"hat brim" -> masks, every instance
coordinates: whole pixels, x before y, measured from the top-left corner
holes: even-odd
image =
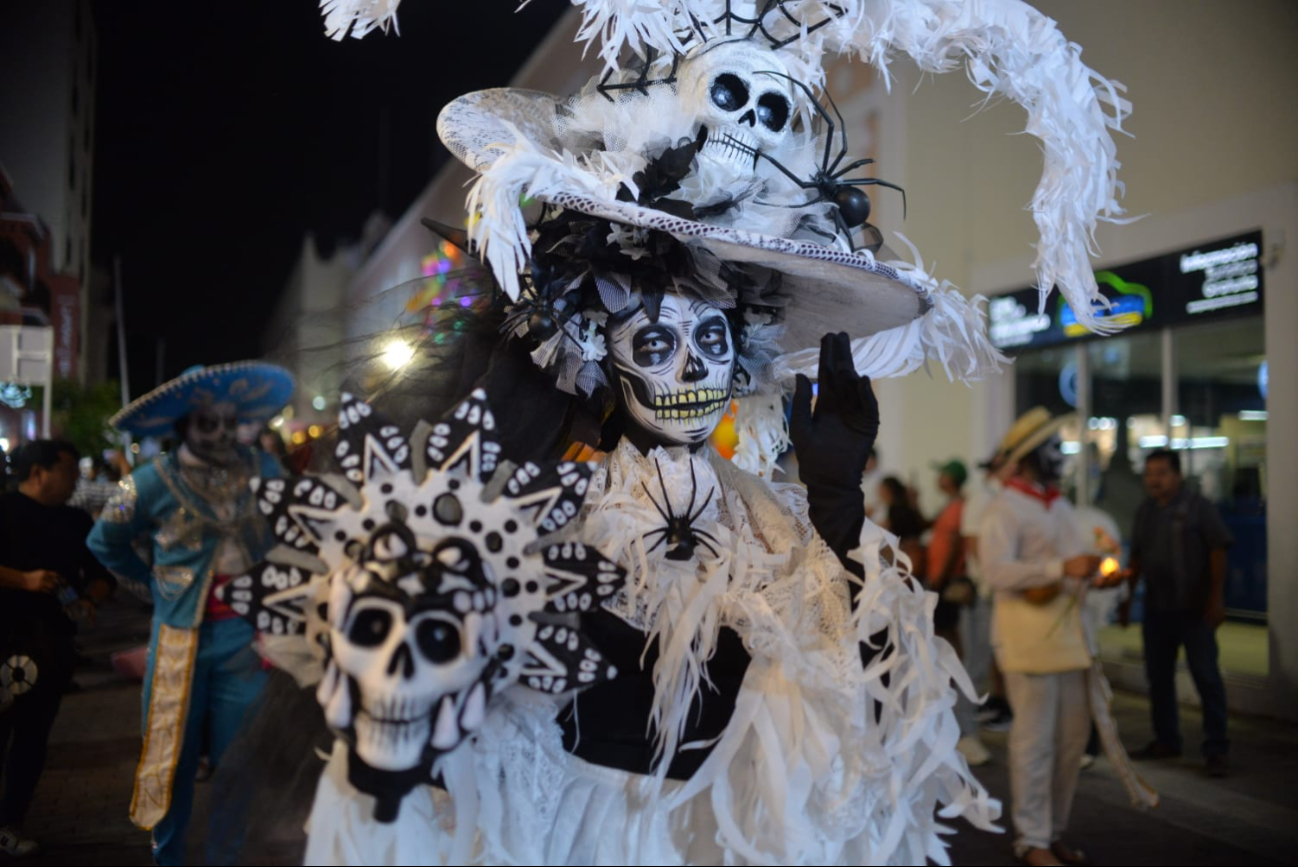
[[[1077,417],[1075,412],[1052,418],[1047,422],[1035,429],[1026,437],[1007,452],[1001,464],[1013,463],[1021,460],[1060,431],[1065,425]]]
[[[199,407],[223,403],[234,403],[240,425],[268,421],[287,404],[294,392],[294,378],[287,369],[264,362],[246,361],[212,366],[190,372],[168,382],[137,399],[112,417],[109,423],[116,429],[137,437],[167,435],[178,420]]]
[[[848,331],[859,338],[908,324],[933,307],[926,290],[910,282],[905,273],[862,252],[852,253],[815,243],[709,224],[626,202],[569,191],[536,191],[535,199],[630,226],[665,232],[684,243],[701,246],[726,262],[752,265],[780,272],[792,315],[786,318],[785,349],[794,350],[817,346],[826,332]],[[557,135],[553,120],[562,103],[553,96],[542,92],[504,88],[470,93],[448,104],[439,118],[438,131],[445,145],[471,169],[485,173],[504,152],[502,143],[515,140],[519,134],[531,141],[539,151],[548,152]]]

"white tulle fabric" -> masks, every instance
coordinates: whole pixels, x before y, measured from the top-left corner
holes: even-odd
[[[563,752],[554,703],[527,696],[495,711],[477,737],[439,766],[449,792],[427,817],[427,792],[411,793],[423,856],[445,863],[570,864],[884,864],[947,863],[941,820],[962,816],[979,827],[992,828],[1000,809],[973,777],[956,747],[960,732],[952,711],[958,689],[973,692],[953,649],[931,632],[934,598],[881,556],[896,541],[867,521],[856,555],[866,566],[860,604],[854,613],[848,602],[850,575],[811,529],[802,488],[760,481],[709,451],[659,450],[645,456],[625,444],[612,453],[594,480],[581,537],[607,552],[617,552],[632,574],[615,610],[659,640],[655,710],[665,755],[697,746],[678,742],[690,698],[704,683],[702,670],[723,625],[737,630],[752,657],[729,725],[698,772],[685,783],[594,767]],[[312,821],[313,852],[343,852],[364,844],[365,832],[352,826],[367,815],[337,793],[346,781],[336,770],[325,777]],[[685,510],[695,490],[695,510],[715,491],[695,524],[719,542],[716,555],[701,549],[696,561],[668,561],[650,533],[664,523],[653,503],[664,501],[659,469],[674,511]],[[863,669],[857,643],[873,637],[882,649]],[[400,855],[395,835],[382,828],[374,844]],[[582,719],[578,728],[599,726],[599,719]]]

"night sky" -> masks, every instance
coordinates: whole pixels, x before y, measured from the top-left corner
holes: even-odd
[[[102,268],[121,255],[132,397],[155,385],[155,339],[165,338],[165,376],[172,377],[191,365],[257,356],[261,332],[296,259],[305,232],[312,231],[326,256],[335,244],[356,237],[366,216],[377,206],[395,220],[422,190],[448,154],[435,137],[435,118],[445,102],[468,91],[505,84],[568,4],[563,0],[536,0],[516,15],[513,0],[481,0],[475,3],[405,0],[399,14],[400,36],[377,33],[339,43],[326,38],[316,0],[276,0],[232,5],[96,2],[99,47],[92,259]]]

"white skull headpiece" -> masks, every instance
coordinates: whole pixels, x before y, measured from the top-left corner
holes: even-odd
[[[753,41],[745,40],[708,42],[681,61],[677,77],[677,92],[683,109],[696,120],[696,138],[704,139],[698,158],[731,165],[751,175],[755,173],[758,152],[781,158],[786,147],[792,143],[791,125],[794,119],[794,97],[787,67],[775,52]]]

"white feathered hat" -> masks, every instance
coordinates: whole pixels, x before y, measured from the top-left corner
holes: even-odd
[[[842,183],[865,177],[850,152],[831,100],[813,96],[824,83],[823,59],[830,54],[853,54],[877,66],[887,82],[889,57],[904,52],[925,72],[964,71],[988,98],[1007,96],[1028,111],[1028,130],[1042,141],[1045,165],[1032,205],[1041,236],[1035,266],[1043,296],[1057,285],[1085,325],[1102,331],[1092,304],[1103,303],[1090,266],[1096,222],[1121,216],[1113,135],[1130,108],[1117,85],[1087,68],[1053,21],[1019,0],[572,0],[583,15],[578,39],[597,46],[606,69],[578,95],[565,99],[534,91],[499,89],[469,94],[445,107],[438,131],[453,153],[480,174],[469,194],[469,238],[510,298],[519,299],[534,250],[523,203],[535,202],[592,215],[627,227],[628,257],[645,230],[668,235],[727,264],[778,271],[789,299],[781,355],[772,369],[778,379],[815,371],[815,345],[824,331],[851,331],[857,368],[870,376],[904,375],[936,357],[951,376],[972,380],[1002,360],[986,339],[981,309],[925,272],[921,261],[896,261],[859,212],[850,218],[838,190],[870,185]],[[359,35],[395,22],[396,0],[324,0],[331,36]]]

